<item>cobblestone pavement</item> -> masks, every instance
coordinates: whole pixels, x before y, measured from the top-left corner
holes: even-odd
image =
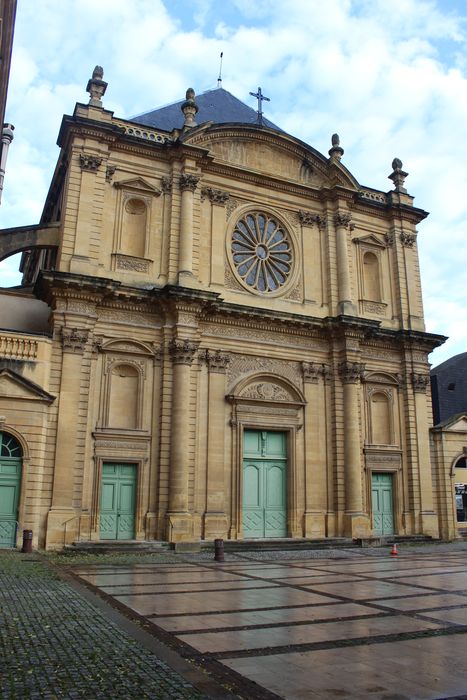
[[[303,700],[434,700],[467,698],[467,543],[399,548],[398,557],[389,556],[390,548],[375,549],[285,552],[227,553],[225,563],[212,562],[212,553],[183,555],[175,562],[162,564],[143,558],[134,563],[103,560],[93,564],[81,562],[74,569],[75,575],[152,628],[154,636],[171,640],[181,654],[232,686],[245,689],[244,698]]]
[[[181,675],[125,631],[101,609],[77,591],[74,586],[62,580],[35,555],[22,555],[17,552],[0,552],[0,698],[23,700],[42,698],[53,700],[60,698],[95,700],[134,699],[198,699],[212,697],[199,691]]]

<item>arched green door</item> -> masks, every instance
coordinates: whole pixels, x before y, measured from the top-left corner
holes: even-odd
[[[0,548],[9,548],[15,546],[19,499],[20,495],[22,463],[22,452],[21,447],[17,440],[11,435],[4,432],[0,432]]]

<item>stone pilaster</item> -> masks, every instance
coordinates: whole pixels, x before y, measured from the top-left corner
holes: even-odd
[[[190,383],[191,365],[198,347],[198,343],[188,339],[173,339],[170,343],[168,348],[173,364],[172,408],[169,488],[168,537],[170,541],[185,541],[192,538],[192,519],[188,511],[188,481],[190,462],[190,456],[186,446],[186,442],[190,427]]]
[[[224,267],[225,245],[224,246],[225,226],[225,207],[230,198],[229,193],[222,190],[208,187],[202,190],[202,196],[208,198],[211,204],[211,249],[210,262],[211,266],[210,277],[211,284],[223,287],[225,274]]]
[[[360,399],[359,392],[359,386],[365,365],[355,362],[345,361],[339,365],[339,371],[343,384],[344,434],[345,491],[345,535],[352,537],[361,537],[368,536],[370,531],[369,517],[363,512],[363,493],[362,488],[363,466],[363,456],[360,435],[359,406]]]
[[[339,212],[335,214],[334,221],[336,232],[337,273],[338,281],[338,313],[355,316],[356,312],[355,306],[352,300],[349,255],[349,234],[351,218],[350,214]]]
[[[417,445],[420,495],[420,517],[422,533],[437,538],[439,537],[439,531],[438,518],[434,511],[433,494],[433,484],[429,438],[428,409],[426,393],[430,383],[429,373],[412,373],[412,385],[414,393],[415,411],[415,418],[417,429]]]
[[[193,210],[194,194],[200,178],[190,173],[183,173],[180,177],[179,182],[181,193],[180,229],[179,250],[179,266],[178,271],[179,281],[187,282],[186,277],[193,278]]]
[[[327,490],[327,454],[325,397],[324,368],[322,364],[310,362],[303,362],[302,367],[304,386],[304,394],[306,402],[304,428],[305,452],[305,460],[307,467],[305,474],[305,536],[311,538],[324,538],[326,534]]]
[[[228,531],[228,523],[226,514],[225,491],[225,465],[224,461],[226,424],[225,409],[225,374],[231,358],[228,354],[218,351],[206,350],[203,357],[209,369],[208,398],[209,413],[208,418],[207,451],[207,485],[206,512],[204,516],[204,539],[226,538]]]
[[[77,514],[73,505],[73,485],[76,465],[78,416],[79,412],[83,353],[89,337],[89,329],[62,327],[61,332],[62,350],[61,384],[57,423],[56,445],[55,450],[53,487],[51,508],[48,514],[46,548],[60,548],[64,546],[65,524],[68,520],[67,530],[76,529],[78,523],[73,521]]]

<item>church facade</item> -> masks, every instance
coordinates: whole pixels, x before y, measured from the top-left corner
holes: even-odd
[[[431,412],[428,353],[445,339],[425,331],[417,250],[417,226],[426,216],[405,189],[402,162],[394,159],[389,192],[363,187],[342,163],[343,150],[335,134],[328,157],[289,135],[220,88],[196,97],[190,89],[184,101],[131,120],[118,119],[101,104],[107,86],[98,66],[88,84],[90,104],[77,104],[72,116],[64,116],[59,136],[60,154],[40,224],[1,232],[2,256],[22,249],[23,287],[3,292],[0,377],[1,489],[10,486],[0,518],[3,547],[15,537],[13,521],[33,530],[37,547],[60,548],[75,540],[165,540],[177,542],[215,539],[360,537],[421,534],[451,539],[455,533],[444,467],[430,455]]]

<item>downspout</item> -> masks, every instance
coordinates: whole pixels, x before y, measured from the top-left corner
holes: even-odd
[[[2,133],[1,138],[1,147],[0,170],[0,203],[2,196],[6,165],[9,147],[13,139],[13,134],[14,126],[8,123],[3,125]]]

